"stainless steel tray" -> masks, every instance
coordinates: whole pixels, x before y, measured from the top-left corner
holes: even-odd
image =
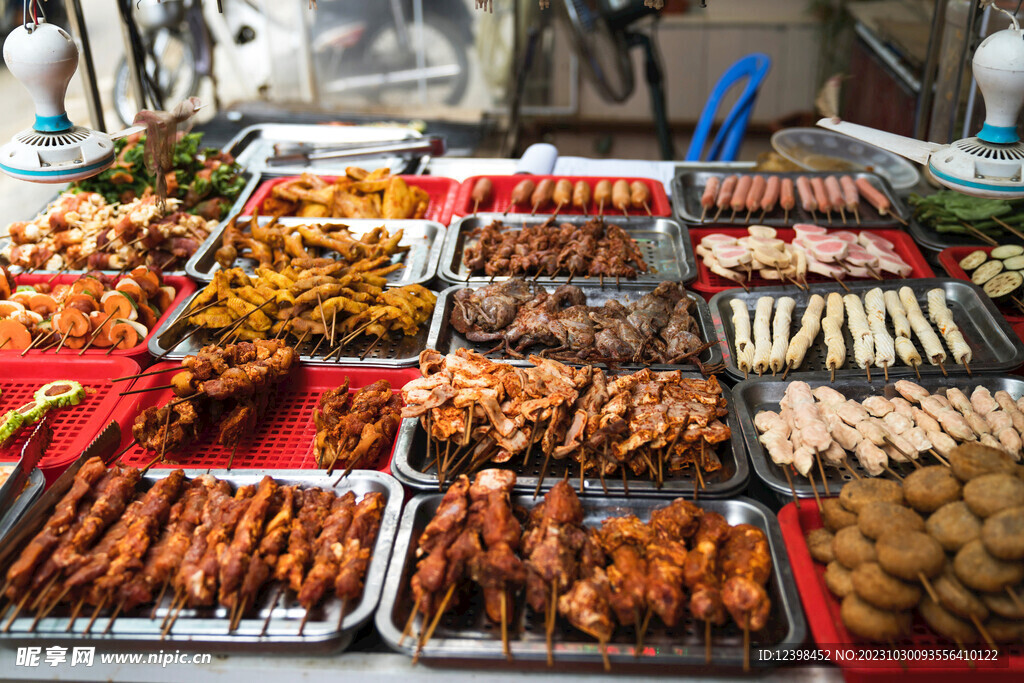
[[[948,278],[878,281],[853,281],[846,283],[851,292],[862,296],[868,291],[879,286],[886,289],[910,286],[916,293],[922,309],[927,316],[927,290],[940,287],[945,290],[947,303],[973,354],[970,366],[972,372],[1013,370],[1024,363],[1024,345],[992,302],[978,287],[967,281]],[[813,292],[802,291],[793,286],[756,288],[748,292],[735,288],[718,293],[708,302],[722,348],[727,373],[737,379],[744,379],[743,371],[738,370],[733,352],[735,337],[729,300],[738,299],[746,303],[752,322],[757,299],[762,296],[777,298],[786,295],[796,300],[791,336],[798,328],[811,292],[825,296],[832,292],[847,294],[838,283],[819,283],[814,285]],[[820,332],[800,368],[789,372],[788,376],[795,379],[822,378],[828,379],[830,374],[825,364],[827,348]],[[844,322],[843,331],[848,358],[843,367],[835,371],[835,379],[851,377],[866,378],[866,372],[853,362],[853,345],[848,326]],[[889,369],[889,375],[899,377],[915,376],[914,369],[899,362]],[[918,368],[923,376],[943,374],[941,368],[926,362]],[[951,360],[945,362],[946,371],[952,375],[965,372],[964,368]],[[872,378],[883,375],[883,368],[871,367]],[[920,343],[914,336],[915,346],[921,351]],[[892,334],[891,319],[887,327]]]
[[[500,628],[488,622],[479,601],[474,601],[459,613],[450,612],[443,617],[421,656],[433,660],[492,660],[505,666],[522,667],[524,662],[542,662],[547,658],[543,617],[526,608],[516,609],[510,620],[509,638],[513,661],[507,664],[502,649]],[[772,603],[768,623],[763,631],[751,634],[751,647],[757,650],[785,651],[801,646],[808,632],[777,519],[764,505],[749,499],[700,501],[701,507],[721,513],[732,524],[749,523],[766,531],[772,559],[772,576],[766,588]],[[406,506],[376,620],[377,629],[389,647],[411,656],[416,650],[416,638],[408,638],[398,644],[413,604],[408,586],[415,569],[415,552],[418,538],[440,504],[441,494],[419,494]],[[669,630],[655,617],[650,623],[642,650],[636,651],[634,629],[618,628],[607,649],[614,671],[634,667],[705,667],[704,624],[690,619]],[[556,623],[553,652],[557,668],[571,664],[601,666],[601,653],[595,640],[559,619]],[[629,514],[648,520],[653,509],[664,506],[665,500],[626,498],[582,499],[587,526],[596,526],[606,517]],[[743,631],[731,624],[712,629],[712,667],[740,667],[743,660]],[[530,508],[537,503],[530,496],[515,496],[512,503]],[[755,665],[773,666],[766,658],[750,657]]]
[[[643,258],[650,267],[652,272],[641,274],[635,279],[621,282],[655,284],[665,280],[688,282],[696,278],[697,273],[695,257],[687,229],[670,218],[632,217],[618,217],[608,212],[605,218],[610,223],[620,225],[637,241]],[[463,218],[452,225],[447,234],[438,275],[441,280],[449,284],[486,283],[492,280],[488,275],[471,276],[463,263],[463,249],[469,232],[475,228],[487,225],[494,220],[502,220],[511,230],[523,225],[532,226],[545,222],[551,216],[532,216],[517,214],[482,213]],[[559,224],[583,225],[589,217],[565,215],[557,219]],[[570,279],[567,274],[555,278],[539,277],[536,281],[543,284],[562,284]],[[576,276],[576,282],[598,282],[597,278],[584,278]],[[503,276],[492,278],[499,281],[509,278]]]
[[[248,177],[246,184],[225,216],[230,216],[241,210],[245,203],[257,187],[260,179],[260,174],[250,172],[244,168],[240,173],[243,177]],[[90,272],[95,272],[90,268],[58,271],[38,270],[31,271],[37,274],[44,274],[63,273],[74,274]],[[191,275],[187,270],[187,263],[185,269],[164,272],[165,275],[187,276]],[[220,234],[227,221],[221,221],[204,243],[208,242],[215,234]],[[10,242],[9,237],[5,234],[0,235],[0,249],[6,248]],[[54,201],[59,198],[60,193],[37,212],[36,215],[46,211]],[[100,271],[114,276],[122,271],[118,269]],[[202,249],[202,244],[197,252]]]
[[[0,490],[0,499],[5,499],[9,496],[13,496],[13,503],[0,518],[0,542],[4,539],[8,533],[26,511],[42,493],[46,484],[45,477],[40,469],[34,468],[29,474],[28,481],[21,492],[8,491],[8,485],[13,480],[9,479]]]
[[[746,220],[746,211],[739,212],[730,220],[731,210],[722,211],[717,220],[712,221],[715,211],[709,211],[702,224],[700,219],[702,212],[700,200],[709,178],[715,176],[721,179],[737,173],[701,170],[697,171],[685,171],[676,175],[672,182],[673,189],[672,194],[676,217],[686,223],[708,225],[739,225],[758,224],[780,227],[788,227],[798,223],[809,223],[836,228],[857,227],[862,229],[895,227],[901,224],[893,215],[882,216],[866,201],[862,199],[859,206],[860,224],[855,224],[853,216],[847,215],[847,223],[843,223],[838,211],[832,211],[832,222],[828,222],[826,214],[816,211],[817,220],[802,209],[798,194],[795,208],[789,212],[789,221],[785,221],[785,213],[780,207],[760,220],[754,218],[761,214],[755,211],[750,220]],[[823,178],[832,175],[849,175],[854,178],[865,178],[888,198],[893,208],[892,213],[906,221],[910,216],[909,209],[883,177],[873,173],[840,173],[804,171],[796,172],[759,173],[764,176],[774,175],[795,180],[800,176]],[[747,174],[756,174],[750,170]]]
[[[295,175],[311,171],[323,174],[343,174],[347,166],[355,165],[371,170],[381,167],[388,167],[399,174],[411,159],[410,155],[389,155],[344,159],[324,160],[291,166],[267,166],[267,158],[275,154],[274,145],[286,145],[291,148],[300,147],[308,152],[318,147],[326,147],[356,143],[386,142],[420,138],[421,134],[407,127],[391,126],[340,126],[316,124],[298,124],[264,123],[245,127],[224,147],[224,151],[232,154],[241,165],[253,171],[270,171],[278,175]]]
[[[391,234],[400,229],[404,231],[400,245],[410,247],[409,251],[396,255],[391,261],[404,263],[404,267],[388,275],[388,282],[394,285],[425,284],[434,278],[445,236],[445,227],[438,222],[424,220],[329,219],[281,218],[278,223],[285,226],[316,225],[346,225],[358,236],[384,224]],[[185,266],[189,276],[202,282],[210,282],[220,267],[215,258],[215,254],[220,245],[227,223],[225,220],[202,244]],[[249,273],[253,273],[258,264],[255,260],[247,258],[237,258],[234,265]],[[270,221],[270,217],[260,217],[260,225]],[[321,250],[325,256],[334,255],[331,251]]]
[[[397,338],[386,336],[376,343],[376,338],[360,336],[345,346],[345,355],[335,355],[328,359],[324,358],[331,353],[326,341],[316,349],[320,337],[310,338],[297,348],[301,360],[307,363],[324,365],[331,364],[356,364],[375,367],[408,367],[417,365],[420,352],[426,348],[427,339],[430,333],[429,324],[423,324],[415,336]],[[182,360],[186,355],[195,354],[205,345],[213,342],[224,331],[202,330],[184,339],[194,329],[182,317],[183,312],[191,307],[191,303],[201,290],[180,303],[172,313],[149,339],[148,348],[151,355],[167,360]],[[369,352],[360,357],[369,347]],[[310,355],[317,349],[317,355]]]
[[[789,383],[767,379],[752,379],[736,384],[733,393],[738,419],[754,471],[768,486],[781,494],[791,495],[792,491],[781,468],[770,459],[757,438],[758,434],[752,419],[761,410],[779,411],[779,403]],[[985,386],[992,391],[1005,390],[1016,399],[1024,394],[1024,379],[998,374],[976,374],[972,376],[928,377],[912,381],[933,393],[944,393],[944,388],[957,387],[969,394],[976,386]],[[830,385],[848,398],[859,401],[874,395],[890,398],[898,395],[892,382],[887,383],[880,378],[870,383],[863,379],[838,379],[833,383],[819,379],[805,380],[812,388],[824,385]],[[833,495],[837,495],[839,488],[854,477],[845,470],[826,466],[825,471]],[[808,480],[795,474],[791,477],[798,496],[812,496],[813,490]],[[861,476],[870,477],[852,454],[846,460]],[[907,474],[913,470],[913,465],[890,462],[890,467]],[[824,495],[819,473],[815,467],[814,474],[819,494]],[[932,457],[924,454],[922,462],[938,464]]]
[[[729,413],[725,421],[731,429],[731,439],[716,450],[723,467],[712,473],[701,473],[705,487],[698,490],[698,498],[724,498],[732,496],[743,490],[749,478],[749,468],[733,405],[731,390],[723,384],[722,396],[726,399]],[[402,422],[396,442],[391,466],[393,475],[405,485],[422,490],[438,490],[438,474],[432,460],[426,463],[426,434],[416,418],[405,418]],[[620,474],[605,477],[605,485],[609,495],[633,495],[650,497],[673,498],[692,494],[699,484],[692,468],[676,472],[665,472],[663,485],[660,489],[650,479],[637,477],[631,473],[627,477],[628,487],[624,486]],[[516,491],[533,495],[545,458],[534,452],[525,468],[520,457],[515,457],[503,465],[492,464],[488,466],[515,471],[517,476]],[[559,460],[552,457],[541,486],[545,491],[567,476],[574,486],[579,486],[579,464],[570,458]],[[582,496],[604,496],[604,489],[598,476],[590,475],[583,480]],[[701,377],[696,373],[683,373],[684,377]]]
[[[478,288],[482,285],[454,285],[440,292],[426,346],[444,354],[451,353],[460,348],[468,348],[482,353],[494,347],[497,342],[476,343],[467,339],[448,323],[454,306],[454,293],[465,287]],[[619,288],[607,286],[603,288],[595,284],[579,284],[586,297],[586,303],[590,306],[601,306],[607,301],[614,299],[624,304],[638,299],[651,290],[649,286],[624,284]],[[694,292],[688,293],[695,306],[694,317],[698,325],[700,337],[706,341],[714,341],[716,333],[706,301]],[[722,362],[719,344],[715,344],[698,355],[700,362],[706,366]],[[616,366],[626,369],[645,367],[657,369],[675,369],[694,365],[690,363],[677,365],[659,364],[644,365],[628,363],[621,363]],[[506,354],[495,356],[500,357],[503,362],[522,367],[531,365],[528,360],[512,358]],[[540,352],[544,347],[531,347],[531,352]],[[581,360],[570,364],[586,364]]]
[[[90,615],[78,616],[71,633],[66,631],[71,609],[62,604],[30,630],[34,617],[30,615],[17,617],[8,631],[0,633],[0,639],[10,642],[42,641],[46,643],[96,641],[138,644],[143,647],[155,647],[165,643],[188,643],[191,648],[210,651],[293,651],[297,646],[308,652],[334,652],[346,647],[357,630],[371,618],[378,603],[397,528],[404,495],[402,488],[393,478],[378,472],[356,470],[334,487],[336,493],[352,491],[358,496],[371,492],[385,493],[387,500],[371,562],[367,570],[363,595],[358,604],[346,606],[347,611],[339,626],[341,602],[332,596],[311,613],[300,636],[297,630],[306,612],[291,595],[281,597],[270,618],[265,634],[261,635],[277,588],[269,585],[259,610],[250,610],[234,632],[228,633],[229,612],[225,608],[183,609],[166,638],[161,639],[161,624],[170,607],[172,596],[167,594],[151,619],[152,606],[139,607],[138,613],[120,614],[106,634],[100,635],[107,626],[107,613],[99,617],[88,635],[73,632],[77,629],[84,630]],[[323,471],[279,470],[271,474],[280,483],[330,489],[337,476],[327,476]],[[207,473],[231,483],[233,487],[258,483],[264,475],[263,471],[185,470],[189,478]],[[168,473],[164,471],[147,473],[143,481],[150,485]]]

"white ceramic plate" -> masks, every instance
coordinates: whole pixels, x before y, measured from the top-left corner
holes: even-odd
[[[885,177],[895,190],[904,190],[914,187],[921,179],[915,166],[904,158],[880,148],[831,131],[818,128],[789,128],[777,132],[770,137],[773,148],[786,159],[808,170],[819,171],[871,171]]]

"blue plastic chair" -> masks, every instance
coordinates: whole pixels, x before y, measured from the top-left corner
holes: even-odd
[[[751,113],[764,79],[771,66],[771,57],[761,53],[753,53],[738,60],[721,76],[711,93],[698,122],[685,161],[700,161],[717,112],[726,93],[736,84],[746,78],[747,82],[742,93],[723,122],[713,140],[705,161],[734,161],[742,144]]]

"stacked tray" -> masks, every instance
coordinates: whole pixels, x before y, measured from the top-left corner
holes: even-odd
[[[642,208],[629,208],[627,215],[671,216],[671,207],[663,185],[658,181],[648,178],[587,176],[531,175],[507,175],[503,176],[473,176],[463,181],[459,188],[454,206],[454,216],[468,216],[480,212],[507,212],[511,214],[532,214],[532,206],[514,206],[511,201],[511,196],[515,187],[524,180],[530,180],[537,184],[544,180],[551,180],[556,183],[560,180],[568,180],[574,184],[578,181],[584,181],[590,184],[592,193],[596,184],[602,180],[608,180],[613,183],[618,180],[624,180],[629,183],[642,182],[647,186],[651,197],[649,205],[650,215]],[[476,207],[471,195],[476,183],[485,177],[491,181],[493,189],[490,200]],[[593,199],[584,212],[570,205],[564,206],[558,211],[559,215],[597,215],[602,209]],[[623,212],[608,203],[603,208],[604,214],[611,218]],[[546,215],[554,213],[557,207],[553,202],[545,207],[538,207],[537,213]]]
[[[0,489],[0,509],[7,510],[0,515],[0,543],[4,539],[14,525],[43,492],[47,481],[42,471],[37,466],[29,473],[27,482],[21,491],[15,491],[11,485],[13,481],[13,474]]]
[[[401,177],[409,186],[423,189],[429,196],[429,202],[424,219],[447,225],[451,222],[453,208],[459,184],[452,179],[436,176],[414,175],[402,175]],[[273,177],[265,173],[260,177],[258,185],[244,203],[240,213],[248,215],[259,212],[260,206],[271,193],[275,186],[299,178],[295,175],[280,177]],[[321,179],[330,183],[340,176],[322,174]],[[355,220],[338,216],[334,221]],[[378,221],[378,226],[384,219],[366,219]],[[305,173],[315,173],[306,168]]]
[[[522,667],[524,662],[539,663],[547,659],[543,617],[524,607],[513,611],[509,631],[512,663],[506,663],[499,628],[486,620],[481,604],[476,602],[444,615],[420,657],[435,660],[490,660],[494,663]],[[742,498],[724,501],[700,501],[699,506],[723,514],[731,524],[748,523],[766,531],[772,559],[772,575],[766,588],[772,603],[768,624],[762,631],[751,634],[751,648],[777,653],[800,646],[806,636],[806,626],[776,520],[767,508],[752,500]],[[420,535],[440,504],[441,494],[421,494],[411,499],[404,512],[377,617],[376,627],[390,647],[411,656],[417,649],[416,638],[401,637],[413,605],[408,586],[416,564],[415,550]],[[634,629],[619,628],[607,648],[613,671],[633,667],[705,667],[704,624],[689,620],[669,630],[655,617],[650,623],[642,650],[636,650]],[[553,652],[556,665],[601,667],[602,656],[595,640],[559,619],[556,623]],[[665,505],[665,500],[617,498],[582,498],[586,524],[591,527],[610,516],[634,514],[646,521],[652,510]],[[739,667],[743,661],[743,634],[734,624],[712,629],[712,666]],[[531,507],[539,502],[526,495],[512,497],[513,505]],[[757,666],[770,666],[781,658],[759,658],[753,654],[750,661]]]
[[[791,210],[787,222],[784,210],[779,207],[761,219],[759,211],[753,212],[750,219],[746,219],[746,211],[739,212],[730,220],[731,210],[723,210],[717,220],[713,219],[717,209],[706,211],[703,223],[713,225],[737,225],[758,224],[776,227],[788,227],[798,223],[810,223],[836,229],[858,228],[865,229],[898,227],[910,218],[909,209],[896,195],[889,183],[879,175],[863,172],[840,173],[807,171],[795,172],[778,172],[687,170],[676,175],[673,181],[672,190],[676,217],[687,224],[700,224],[703,211],[701,198],[709,179],[716,176],[723,181],[728,175],[760,175],[796,179],[802,176],[807,178],[849,175],[855,179],[864,178],[876,189],[884,194],[892,206],[891,214],[882,217],[862,196],[859,207],[860,223],[856,223],[853,216],[847,215],[847,222],[843,223],[838,211],[832,211],[832,221],[828,222],[825,213],[816,212],[817,219],[803,209],[797,192],[795,209]]]
[[[927,315],[926,291],[935,288],[944,288],[947,304],[973,353],[970,370],[974,372],[1014,370],[1024,362],[1024,345],[988,297],[973,283],[945,278],[926,279],[884,281],[857,281],[846,283],[849,291],[862,297],[868,291],[879,286],[883,289],[910,286],[916,293],[923,312]],[[727,373],[735,379],[744,379],[744,374],[737,366],[733,351],[735,340],[730,301],[738,298],[747,306],[752,323],[758,298],[765,295],[774,298],[789,296],[796,300],[790,337],[800,329],[800,321],[811,293],[826,296],[831,292],[848,293],[837,283],[815,285],[810,293],[793,287],[762,287],[747,292],[740,289],[732,289],[715,294],[709,304],[722,347]],[[791,378],[829,378],[829,371],[825,364],[827,346],[820,331],[800,367],[789,372]],[[835,371],[836,379],[857,377],[865,379],[865,371],[853,361],[853,344],[848,325],[844,321],[843,330],[848,358],[843,367]],[[899,362],[888,370],[890,377],[914,376],[914,369]],[[942,375],[942,369],[926,362],[917,367],[922,375]],[[962,373],[964,369],[948,359],[945,364],[948,373]],[[883,375],[883,368],[871,367],[871,377]],[[915,337],[914,342],[920,352],[920,342]],[[890,335],[892,327],[889,319]]]
[[[127,349],[90,347],[80,354],[80,350],[67,347],[60,349],[59,353],[54,349],[41,350],[37,348],[29,350],[25,357],[34,357],[58,355],[73,358],[104,356],[117,356],[130,358],[141,364],[149,361],[148,345],[161,325],[167,324],[175,310],[186,300],[194,296],[196,285],[186,277],[169,275],[164,275],[163,280],[164,284],[175,288],[175,296],[171,305],[162,312],[156,326],[150,329],[146,337],[135,346]],[[19,275],[15,278],[18,285],[33,285],[42,283],[57,284],[69,284],[78,279],[81,275],[67,274],[51,276],[35,273],[26,275]],[[0,355],[4,360],[22,355],[22,350],[2,349]]]
[[[0,415],[15,409],[31,400],[36,390],[48,382],[60,380],[74,380],[82,384],[88,394],[79,405],[65,407],[51,412],[50,424],[55,432],[46,455],[40,460],[39,467],[51,482],[71,463],[111,419],[117,419],[122,406],[117,389],[109,378],[139,373],[139,366],[133,359],[120,357],[94,357],[72,358],[61,356],[43,359],[17,356],[0,360]],[[32,431],[31,427],[24,427],[7,447],[0,449],[0,462],[10,462],[20,458],[22,448]]]
[[[494,347],[497,342],[476,343],[469,340],[449,323],[455,305],[454,294],[465,287],[476,289],[482,285],[463,285],[450,286],[439,294],[426,346],[446,354],[461,348],[466,348],[482,353]],[[606,286],[602,287],[585,281],[578,285],[585,295],[587,306],[601,306],[609,300],[616,300],[624,304],[638,299],[654,288],[624,283],[620,288]],[[694,303],[694,318],[697,323],[700,337],[706,341],[715,340],[715,330],[707,304],[701,297],[690,293],[689,297]],[[697,356],[702,365],[707,366],[722,362],[719,345],[715,344]],[[514,359],[504,353],[498,357],[491,353],[491,358],[500,358],[504,362],[522,367],[531,365],[527,359]],[[631,369],[645,366],[621,362],[617,367]],[[523,353],[524,357],[532,352],[540,353],[545,347],[535,346]],[[673,369],[680,366],[651,364],[651,368]],[[583,361],[562,361],[580,365]]]
[[[393,393],[398,393],[405,383],[420,376],[415,369],[369,369],[361,367],[328,367],[295,363],[287,380],[280,385],[266,412],[258,422],[256,431],[243,437],[236,450],[217,445],[217,425],[209,425],[197,441],[190,444],[179,453],[168,454],[167,461],[154,466],[174,468],[183,465],[196,468],[224,468],[230,463],[237,468],[263,470],[305,470],[317,468],[313,447],[316,430],[314,415],[320,396],[325,390],[339,388],[348,378],[350,393],[381,379],[391,382]],[[121,448],[127,448],[121,461],[131,466],[146,467],[157,454],[133,444],[132,429],[136,416],[147,407],[162,405],[175,398],[169,387],[126,395],[118,405],[118,419],[122,435]],[[132,391],[168,385],[171,373],[142,376],[131,385]],[[382,472],[390,473],[390,463],[395,445],[379,466]],[[154,370],[180,366],[175,363],[165,363],[152,366]]]
[[[792,474],[793,485],[791,490],[783,469],[773,462],[758,439],[758,433],[753,423],[754,415],[763,410],[776,411],[789,383],[765,379],[753,379],[738,383],[733,390],[733,398],[738,421],[754,472],[768,487],[783,495],[791,495],[794,489],[798,496],[810,496],[815,493],[808,479]],[[969,396],[976,386],[984,386],[993,392],[1005,390],[1015,399],[1024,395],[1024,382],[1021,378],[996,374],[976,374],[972,376],[960,375],[946,378],[931,376],[921,379],[907,378],[932,393],[944,393],[945,388],[953,387],[961,389]],[[851,399],[860,401],[870,396],[894,397],[899,395],[892,382],[887,383],[880,378],[869,383],[862,378],[837,380],[833,384],[826,379],[806,379],[812,388],[824,385],[830,386]],[[847,471],[826,466],[825,470],[830,493],[835,496],[843,484],[853,478]],[[846,461],[860,476],[869,477],[854,455],[849,454]],[[908,474],[913,466],[890,461],[890,467]],[[819,494],[826,494],[820,483],[819,473],[816,467],[813,471]],[[922,455],[922,462],[929,465],[938,463],[929,455]],[[892,476],[884,472],[883,477]]]
[[[698,489],[699,483],[692,467],[676,472],[665,471],[663,484],[660,488],[648,478],[641,479],[630,473],[624,486],[620,473],[606,476],[603,487],[599,478],[589,474],[579,486],[580,465],[570,457],[563,459],[551,458],[544,478],[541,482],[541,490],[547,490],[567,475],[583,496],[622,495],[650,496],[658,498],[688,496]],[[716,451],[723,467],[712,473],[702,472],[704,485],[696,494],[701,498],[725,498],[735,495],[743,490],[749,478],[749,468],[731,392],[728,387],[722,385],[722,396],[726,399],[729,413],[725,420],[731,431],[731,438]],[[438,490],[438,474],[433,457],[427,462],[427,434],[415,417],[402,420],[392,462],[392,475],[408,486],[422,490]],[[487,463],[487,467],[513,470],[517,476],[515,491],[532,494],[536,488],[544,462],[543,455],[535,448],[527,465],[517,456],[503,464]],[[682,373],[684,377],[701,377],[695,373]],[[431,453],[437,445],[436,441],[431,447]]]
[[[393,256],[392,262],[401,262],[404,267],[388,275],[387,280],[391,285],[425,284],[434,278],[445,237],[445,227],[440,223],[428,220],[398,220],[306,218],[281,218],[278,222],[282,226],[319,225],[347,225],[355,235],[361,235],[383,225],[392,233],[402,229],[404,235],[399,245],[409,247],[408,251]],[[214,256],[222,243],[222,236],[227,224],[223,222],[200,246],[186,264],[186,270],[191,277],[202,282],[210,282],[220,267]],[[252,258],[235,258],[234,266],[240,267],[248,273],[253,274],[259,263]],[[333,256],[334,251],[320,250],[324,256]],[[260,217],[260,225],[270,221],[270,217]],[[244,222],[249,218],[239,218]]]
[[[865,681],[909,681],[915,683],[931,683],[972,679],[1016,683],[1024,677],[1024,660],[1019,647],[1003,645],[997,658],[987,658],[992,649],[983,642],[964,645],[937,636],[916,616],[911,636],[895,643],[883,644],[865,642],[852,635],[843,624],[840,614],[840,602],[829,590],[824,581],[824,565],[814,562],[808,547],[806,533],[824,526],[820,514],[815,505],[805,504],[798,508],[791,502],[779,511],[778,521],[792,571],[814,641],[842,671],[844,680],[850,683]],[[961,659],[944,659],[918,655],[929,651],[937,655],[962,652],[965,656]],[[899,659],[887,655],[889,649],[909,655]],[[969,660],[966,656],[965,646],[974,653]]]
[[[344,346],[343,355],[334,354],[328,360],[331,350],[327,343],[316,344],[323,338],[316,336],[295,347],[304,363],[326,365],[360,365],[388,368],[410,367],[417,364],[420,352],[425,348],[430,333],[429,325],[423,324],[415,336],[386,336],[379,339],[362,334]],[[149,341],[149,353],[159,360],[182,360],[186,355],[195,354],[205,345],[215,342],[224,330],[202,330],[190,335],[194,328],[184,318],[183,313],[191,308],[191,303],[199,292],[177,306],[172,316],[166,319]]]
[[[621,279],[623,283],[649,284],[653,286],[665,279],[687,283],[696,276],[695,260],[692,246],[686,228],[670,218],[635,217],[623,218],[608,214],[604,219],[610,224],[619,225],[638,242],[642,256],[650,268],[649,273],[642,273],[634,280]],[[551,216],[512,214],[479,214],[458,220],[448,231],[438,273],[439,278],[448,284],[485,283],[495,280],[505,280],[508,276],[492,277],[484,275],[470,275],[463,262],[463,252],[470,230],[488,225],[495,220],[503,221],[508,229],[514,230],[521,226],[539,225],[551,219]],[[557,224],[583,225],[593,217],[562,215],[555,219]],[[553,278],[544,275],[534,280],[542,284],[563,284],[569,280],[569,273]],[[598,278],[585,278],[577,275],[575,282],[596,282]],[[605,278],[606,284],[615,278]]]
[[[392,478],[377,472],[355,471],[335,486],[334,477],[304,471],[276,470],[272,475],[280,484],[331,489],[337,496],[352,490],[358,498],[367,493],[380,491],[387,499],[378,535],[366,574],[363,595],[358,604],[346,605],[343,619],[341,602],[332,596],[311,612],[300,634],[300,626],[306,613],[289,590],[272,608],[275,588],[272,584],[265,589],[259,609],[250,609],[233,632],[228,632],[229,613],[224,607],[181,610],[166,637],[161,636],[163,619],[171,610],[172,597],[170,590],[155,611],[148,605],[118,616],[106,632],[109,609],[98,620],[90,634],[82,634],[89,619],[88,612],[76,619],[70,631],[66,630],[71,612],[63,603],[35,624],[33,615],[19,616],[0,636],[9,643],[81,644],[98,642],[124,644],[146,648],[163,647],[166,642],[204,651],[295,652],[297,647],[307,652],[336,652],[347,647],[355,633],[372,617],[379,600],[396,532],[403,499],[403,490]],[[219,470],[185,470],[189,478],[208,473],[237,487],[258,484],[265,474],[260,471]],[[17,533],[50,513],[36,505],[29,510],[11,533]],[[167,473],[150,471],[142,480],[142,487],[150,486]]]
[[[913,270],[911,278],[929,278],[935,275],[920,250],[911,238],[904,231],[879,229],[871,231],[892,243],[896,252]],[[695,290],[709,294],[740,287],[738,283],[715,274],[710,271],[702,258],[698,257],[696,261],[698,276],[691,286]],[[712,234],[722,234],[735,238],[747,237],[748,233],[746,228],[714,228],[694,227],[689,229],[690,237],[695,250],[702,239]],[[779,280],[767,280],[754,275],[746,284],[749,288],[780,285]],[[806,278],[808,283],[815,287],[821,283],[834,283],[835,280],[808,271]],[[791,229],[779,228],[776,237],[790,244],[795,236],[795,231]],[[888,273],[880,273],[886,280],[897,278]],[[860,233],[861,229],[848,229],[849,232]]]

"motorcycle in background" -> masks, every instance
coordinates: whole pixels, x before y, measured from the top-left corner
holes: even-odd
[[[375,0],[371,2],[319,1],[310,44],[319,95],[329,102],[332,97],[360,97],[370,104],[404,106],[418,96],[422,104],[458,104],[467,90],[470,72],[468,52],[473,42],[472,16],[465,0]],[[217,93],[214,69],[214,46],[219,47],[246,99],[266,98],[271,93],[272,70],[268,45],[272,19],[262,11],[264,0],[161,0],[144,0],[136,4],[132,13],[141,33],[146,57],[145,69],[152,99],[167,107],[197,93],[204,79],[211,79]],[[117,68],[113,94],[115,109],[125,126],[130,124],[139,108],[131,86],[129,65],[123,57]]]

